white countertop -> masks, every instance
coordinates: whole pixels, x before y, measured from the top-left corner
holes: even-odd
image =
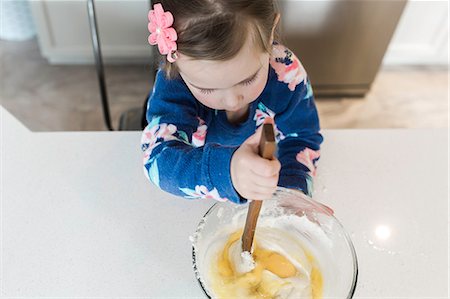
[[[1,133],[1,208],[2,256],[1,275],[2,298],[19,297],[147,297],[204,297],[192,271],[190,236],[213,201],[188,201],[162,192],[145,180],[142,169],[139,132],[86,132],[34,133],[29,131],[0,106],[2,128]],[[355,298],[448,298],[448,149],[447,130],[439,130],[326,130],[316,185],[315,198],[329,205],[352,237],[359,260],[359,275]],[[383,241],[376,234],[377,227],[383,236],[390,230],[390,237]]]

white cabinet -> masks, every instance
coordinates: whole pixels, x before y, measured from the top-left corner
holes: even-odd
[[[443,65],[448,64],[449,18],[448,1],[433,1],[415,0],[407,3],[403,14],[383,61],[384,65]]]
[[[40,0],[31,2],[31,7],[37,28],[41,53],[50,63],[58,64],[94,63],[86,0]],[[104,60],[115,62],[149,61],[152,48],[147,42],[148,35],[147,26],[147,16],[149,8],[149,0],[96,0],[95,4],[99,33]]]

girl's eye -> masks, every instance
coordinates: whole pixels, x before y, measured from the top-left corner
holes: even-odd
[[[250,85],[257,79],[259,72],[252,77],[252,78],[240,83],[242,85],[246,85],[244,86]],[[216,90],[214,89],[198,89],[200,93],[205,94],[205,95],[213,93]]]
[[[204,94],[210,94],[215,90],[211,89],[199,89],[200,92]]]
[[[241,83],[243,85],[250,85],[257,79],[258,73],[254,76],[254,77],[248,80]]]

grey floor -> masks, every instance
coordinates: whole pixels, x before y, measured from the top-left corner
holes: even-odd
[[[12,42],[0,41],[1,68],[0,103],[32,131],[56,131],[105,130],[102,115],[98,85],[94,66],[50,66],[45,59],[41,57],[36,40],[25,42]],[[448,127],[448,95],[449,89],[448,68],[402,68],[382,69],[377,76],[370,92],[363,98],[316,99],[323,128],[435,128]],[[151,87],[151,74],[149,65],[107,65],[105,71],[113,124],[117,128],[121,113],[133,107],[141,107],[146,96]]]

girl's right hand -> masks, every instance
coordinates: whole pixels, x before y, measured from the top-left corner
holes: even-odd
[[[277,187],[281,165],[277,159],[269,160],[260,157],[258,153],[259,142],[261,135],[263,125],[258,130],[243,143],[234,153],[231,160],[231,178],[234,187],[241,197],[251,200],[262,200],[271,198]]]

